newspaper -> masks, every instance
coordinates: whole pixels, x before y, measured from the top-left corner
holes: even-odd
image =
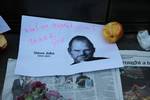
[[[120,74],[118,69],[107,70],[103,71],[99,71],[87,73],[83,73],[66,76],[54,76],[48,77],[50,76],[42,77],[36,77],[22,76],[14,75],[14,71],[16,64],[16,60],[14,59],[9,59],[8,61],[6,77],[5,78],[4,86],[2,96],[2,100],[123,100],[122,89],[121,87]]]
[[[124,100],[150,100],[150,68],[150,52],[130,50],[122,50],[124,51],[120,51],[121,55],[123,59],[124,66],[125,66],[124,68],[120,68],[121,77],[122,87],[124,98]]]

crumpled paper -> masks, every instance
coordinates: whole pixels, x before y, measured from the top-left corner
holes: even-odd
[[[142,30],[138,32],[137,37],[138,42],[142,49],[143,48],[145,50],[150,50],[150,36],[148,30]]]

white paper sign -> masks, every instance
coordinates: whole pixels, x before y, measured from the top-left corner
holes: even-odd
[[[3,33],[10,30],[10,28],[1,16],[0,17],[0,33]]]
[[[22,18],[21,29],[20,41],[18,58],[15,73],[20,75],[35,76],[59,75],[67,75],[82,72],[101,70],[114,68],[123,67],[123,65],[121,57],[118,48],[115,44],[110,44],[108,43],[103,39],[102,32],[103,25],[92,24],[88,23],[77,22],[61,20],[44,18],[27,16],[23,16]]]

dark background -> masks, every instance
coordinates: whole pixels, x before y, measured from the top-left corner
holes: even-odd
[[[131,50],[142,50],[138,44],[137,42],[136,35],[138,31],[138,30],[142,30],[145,29],[150,30],[150,0],[0,0],[0,14],[6,21],[11,28],[11,31],[4,33],[8,41],[8,46],[6,50],[2,52],[0,52],[0,95],[1,93],[5,76],[6,69],[7,63],[8,58],[17,58],[18,53],[19,39],[20,31],[21,15],[27,15],[43,17],[52,18],[62,19],[69,20],[87,22],[101,24],[105,24],[111,21],[118,21],[123,24],[124,30],[125,35],[124,36],[121,40],[117,42],[118,48],[124,50],[124,49]]]

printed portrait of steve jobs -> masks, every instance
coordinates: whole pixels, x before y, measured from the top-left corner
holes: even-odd
[[[91,61],[96,60],[107,59],[109,58],[103,57],[94,57],[95,48],[91,41],[86,37],[84,36],[76,36],[72,38],[69,43],[68,52],[73,59],[74,61],[71,65],[77,64],[82,62],[85,61]]]

